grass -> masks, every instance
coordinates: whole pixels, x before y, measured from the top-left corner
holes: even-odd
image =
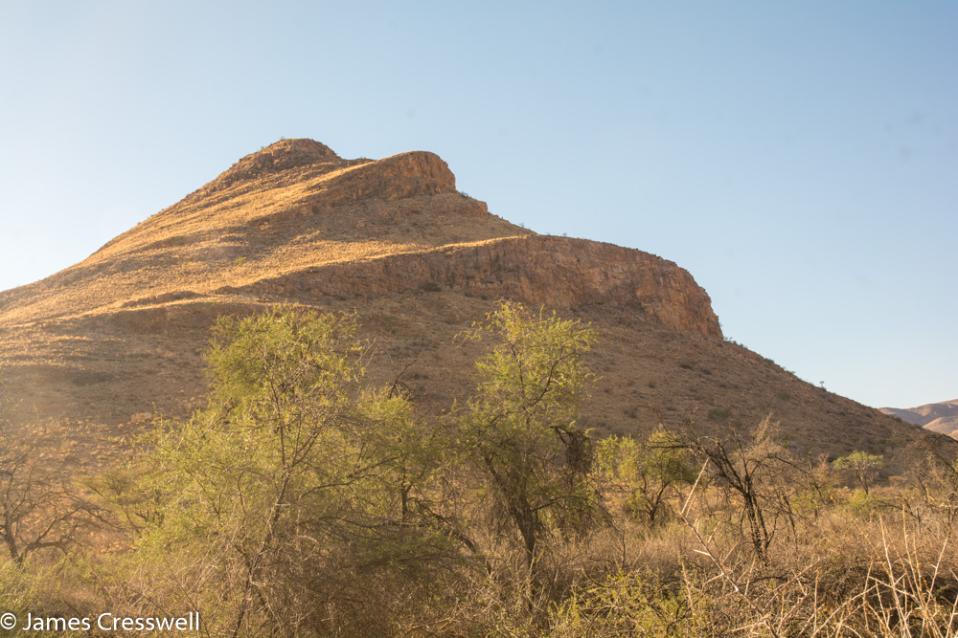
[[[814,497],[798,485],[781,485],[787,508],[770,496],[765,505],[776,530],[767,555],[758,558],[743,532],[741,513],[725,488],[702,471],[694,484],[669,488],[667,514],[654,524],[631,512],[615,491],[602,490],[606,522],[580,534],[552,536],[531,577],[520,554],[500,529],[484,525],[480,516],[466,529],[483,557],[481,564],[449,560],[447,584],[428,591],[404,589],[402,581],[391,582],[387,591],[372,576],[350,584],[353,594],[366,591],[378,613],[341,629],[340,636],[492,636],[574,638],[598,637],[769,638],[801,637],[958,638],[958,509],[951,483],[902,484],[877,486],[865,500],[859,490],[833,485]],[[0,569],[0,600],[9,606],[26,603],[34,608],[123,608],[124,592],[118,573],[83,574],[100,559],[82,552],[66,562],[54,560],[29,573]]]

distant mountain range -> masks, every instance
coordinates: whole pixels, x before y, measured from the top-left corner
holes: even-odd
[[[958,440],[958,399],[949,401],[927,404],[911,408],[881,408],[881,411],[909,423],[920,426],[931,431],[948,435]]]

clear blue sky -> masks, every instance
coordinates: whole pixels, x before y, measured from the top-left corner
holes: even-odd
[[[462,190],[489,202],[491,210],[540,232],[581,236],[639,248],[679,262],[709,291],[726,334],[814,382],[868,404],[903,406],[958,397],[958,250],[958,4],[951,2],[802,2],[668,3],[240,2],[26,2],[2,0],[0,18],[0,289],[31,282],[78,261],[117,234],[213,177],[237,158],[282,136],[318,138],[345,156],[383,156],[411,149],[435,150],[451,164]]]

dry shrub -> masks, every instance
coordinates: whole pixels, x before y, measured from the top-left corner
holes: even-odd
[[[703,514],[706,508],[689,508],[682,521],[648,534],[636,533],[624,546],[626,558],[601,578],[585,580],[552,612],[550,636],[731,636],[756,637],[812,636],[829,637],[859,636],[944,638],[958,636],[958,556],[953,549],[955,531],[945,517],[918,522],[905,513],[877,514],[867,519],[837,508],[818,518],[802,519],[798,533],[770,547],[765,560],[758,559],[748,539]],[[702,495],[703,501],[714,495]]]

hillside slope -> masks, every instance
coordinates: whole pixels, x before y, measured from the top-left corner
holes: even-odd
[[[919,426],[930,431],[958,438],[958,399],[954,400],[927,404],[911,408],[881,408],[882,412],[896,417],[908,423]]]
[[[601,339],[590,361],[600,376],[584,419],[602,432],[647,432],[657,424],[721,428],[754,424],[771,411],[782,423],[782,436],[791,446],[813,453],[837,454],[860,448],[893,456],[917,442],[934,438],[886,415],[803,382],[764,358],[724,339],[706,292],[677,264],[640,251],[586,240],[537,235],[489,213],[484,203],[457,192],[454,175],[438,156],[414,151],[379,160],[344,160],[319,142],[285,139],[244,158],[209,184],[114,239],[84,261],[39,282],[0,294],[0,383],[15,420],[22,424],[54,423],[72,438],[72,461],[116,450],[107,437],[136,431],[155,413],[183,415],[196,406],[204,391],[202,356],[210,324],[221,314],[253,312],[274,303],[292,303],[329,310],[358,310],[363,331],[373,347],[375,380],[400,379],[425,408],[439,413],[469,388],[475,347],[455,342],[456,334],[505,298],[551,307],[594,323]]]

